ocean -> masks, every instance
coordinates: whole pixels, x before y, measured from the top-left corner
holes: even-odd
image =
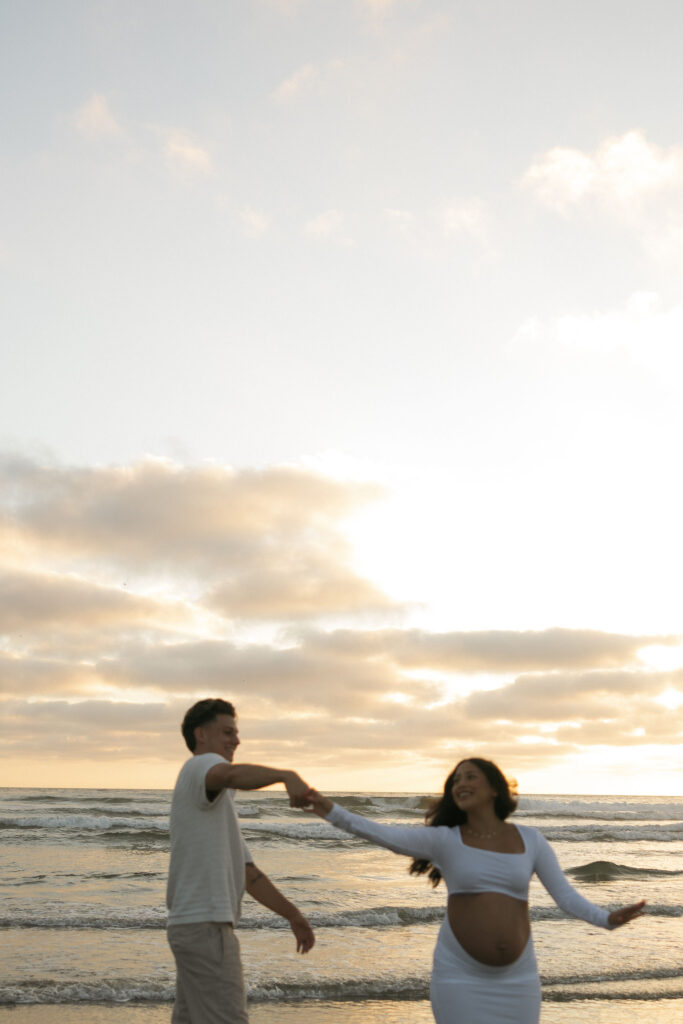
[[[0,789],[0,871],[2,947],[0,954],[0,1021],[4,1024],[158,1024],[169,1021],[175,974],[164,931],[170,795],[168,791]],[[289,927],[246,896],[239,931],[253,1024],[410,1024],[431,1022],[428,995],[431,954],[445,906],[445,891],[407,873],[408,860],[341,833],[319,819],[289,808],[282,788],[237,795],[237,806],[244,834],[256,862],[306,914],[318,933],[316,947],[306,956],[297,956]],[[646,898],[648,916],[610,934],[566,917],[534,879],[530,896],[532,927],[543,984],[543,1024],[681,1024],[683,1016],[683,798],[527,796],[512,820],[538,827],[551,842],[568,877],[590,900],[610,908]],[[329,794],[352,810],[386,823],[421,824],[427,800],[413,794],[341,794]]]

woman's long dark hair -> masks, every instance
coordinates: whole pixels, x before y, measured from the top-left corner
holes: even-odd
[[[456,772],[463,763],[472,763],[483,772],[496,794],[494,809],[497,817],[502,821],[517,809],[517,784],[512,780],[507,780],[495,763],[481,758],[473,757],[460,761],[446,779],[442,796],[432,803],[425,816],[425,823],[429,826],[456,826],[467,822],[467,813],[458,808],[453,798],[452,789]],[[429,861],[422,859],[414,859],[409,869],[411,874],[423,874],[427,872],[433,886],[437,886],[442,876],[440,870]]]

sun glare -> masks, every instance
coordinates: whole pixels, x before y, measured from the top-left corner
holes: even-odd
[[[657,697],[656,701],[661,704],[669,710],[677,710],[683,703],[683,693],[673,688],[669,688]]]
[[[648,666],[660,671],[673,671],[683,667],[683,647],[678,644],[667,646],[660,644],[655,644],[642,648],[639,652],[640,659]]]

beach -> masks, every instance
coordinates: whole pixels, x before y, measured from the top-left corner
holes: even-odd
[[[164,888],[168,862],[168,791],[18,790],[0,790],[2,929],[0,1024],[158,1024],[169,1021],[174,985],[173,963],[165,938]],[[407,861],[289,808],[280,791],[242,794],[237,801],[243,831],[255,860],[308,916],[316,928],[317,944],[307,957],[296,956],[288,927],[247,898],[239,929],[252,1024],[369,1024],[421,1024],[432,1020],[428,997],[431,955],[445,903],[445,893],[407,874]],[[648,916],[611,934],[565,916],[534,879],[530,896],[532,927],[543,987],[543,1024],[673,1024],[683,1019],[683,802],[660,798],[523,796],[515,819],[539,827],[552,844],[572,883],[591,900],[608,908],[647,898]],[[424,813],[425,799],[413,794],[337,794],[343,804],[380,821],[419,825]]]
[[[305,1006],[281,1004],[266,1006],[250,1007],[250,1024],[381,1024],[434,1024],[429,1002],[394,1003],[380,1001],[371,1005],[366,1002],[334,1002],[316,1003]],[[541,1018],[543,1024],[574,1024],[583,1020],[604,1024],[679,1024],[681,1005],[678,1000],[646,1001],[618,1000],[605,1005],[590,1001],[579,1001],[561,1005],[544,1003]],[[37,1006],[0,1010],[0,1020],[9,1024],[170,1024],[171,1011],[169,1006],[139,1006],[111,1007],[101,1006],[60,1008]]]

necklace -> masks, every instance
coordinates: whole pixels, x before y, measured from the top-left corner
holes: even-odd
[[[489,839],[497,836],[502,829],[498,828],[494,831],[490,832],[479,832],[473,829],[471,826],[467,825],[466,829],[469,834],[478,839]]]

